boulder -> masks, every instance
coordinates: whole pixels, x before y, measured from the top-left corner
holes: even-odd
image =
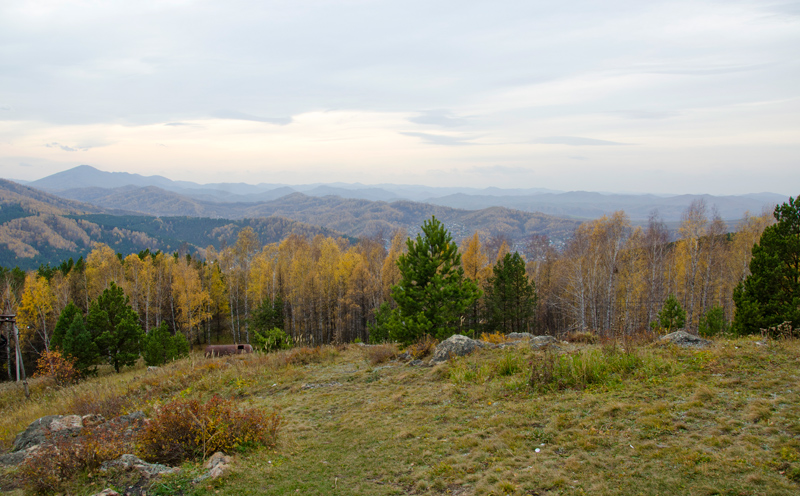
[[[531,339],[535,337],[530,333],[526,332],[525,332],[513,332],[506,335],[506,338],[512,340]]]
[[[663,336],[660,341],[665,344],[669,343],[684,347],[706,347],[712,344],[712,342],[682,330],[680,330]]]
[[[122,496],[118,492],[111,488],[107,488],[100,492],[93,495],[91,496]]]
[[[66,416],[60,415],[50,415],[38,419],[33,422],[22,432],[17,435],[15,439],[12,451],[23,451],[33,446],[37,446],[44,442],[51,433],[58,432],[65,434],[70,434],[79,432],[82,428],[81,416],[73,415]]]
[[[197,478],[192,482],[197,483],[209,479],[215,479],[223,475],[225,471],[227,471],[231,462],[231,457],[228,456],[221,452],[216,452],[208,459],[204,465],[204,468],[208,469],[207,473]]]
[[[552,336],[543,335],[539,336],[532,336],[530,343],[532,348],[537,349],[549,346],[553,346],[557,344],[558,340]]]
[[[150,478],[166,474],[172,474],[180,471],[180,468],[167,466],[160,464],[153,464],[146,462],[131,454],[124,454],[115,460],[103,462],[101,466],[101,471],[105,471],[114,468],[129,471],[135,470],[143,477]]]
[[[462,335],[454,335],[443,341],[436,346],[433,356],[430,361],[431,365],[447,361],[451,357],[467,355],[484,346],[481,342]]]

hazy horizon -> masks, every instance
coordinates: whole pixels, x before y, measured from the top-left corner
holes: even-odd
[[[796,196],[800,177],[800,2],[739,1],[571,2],[393,2],[373,0],[235,2],[175,1],[80,3],[7,1],[0,6],[0,169],[3,177],[32,181],[85,163],[104,171],[159,175],[178,181],[303,184],[344,183],[551,189],[562,191],[730,195],[767,192]]]

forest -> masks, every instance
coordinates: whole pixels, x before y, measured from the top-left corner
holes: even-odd
[[[2,269],[0,276],[3,314],[16,314],[26,363],[49,347],[58,319],[70,302],[85,316],[109,287],[120,287],[144,334],[163,327],[197,345],[212,342],[252,342],[256,331],[279,327],[295,342],[319,344],[386,339],[385,318],[399,306],[398,285],[403,278],[402,263],[417,246],[399,229],[388,240],[378,235],[359,239],[291,233],[284,240],[263,245],[251,226],[239,230],[236,242],[219,249],[209,246],[202,257],[186,253],[141,252],[122,254],[98,242],[86,257],[25,272],[18,269]],[[724,330],[734,315],[733,291],[749,274],[752,251],[765,229],[776,222],[772,214],[747,215],[733,231],[700,200],[685,210],[677,239],[670,240],[664,223],[654,214],[646,226],[634,228],[624,211],[580,224],[562,250],[556,249],[544,235],[530,235],[521,253],[511,253],[508,240],[476,232],[452,250],[457,269],[475,289],[470,299],[447,321],[448,332],[477,336],[481,333],[520,331],[557,335],[577,330],[609,334],[628,334],[648,330],[671,295],[685,312],[685,327],[694,332],[714,319],[716,330]],[[525,301],[531,311],[519,312],[502,295],[502,278],[521,274],[528,291]],[[11,377],[12,362],[4,352],[4,375]],[[444,230],[445,244],[455,245]]]

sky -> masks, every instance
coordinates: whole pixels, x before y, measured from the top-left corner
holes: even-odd
[[[768,191],[793,196],[800,194],[800,1],[583,1],[357,0],[215,1],[163,0],[111,1],[3,0],[0,4],[0,177],[31,181],[78,165],[200,182],[289,183],[345,182],[629,192],[738,194]]]

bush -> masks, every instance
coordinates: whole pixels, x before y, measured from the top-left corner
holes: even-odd
[[[93,471],[98,469],[104,461],[114,460],[123,454],[132,452],[132,445],[124,429],[113,426],[101,425],[94,429],[85,429],[78,437],[58,436],[43,445],[20,465],[18,476],[22,485],[35,493],[50,493],[62,491],[66,485],[82,471]]]
[[[657,315],[657,320],[651,323],[651,328],[655,329],[659,328],[664,329],[670,332],[677,329],[681,329],[685,326],[686,312],[682,307],[675,296],[671,293],[665,301],[661,310]]]
[[[376,345],[364,347],[369,363],[374,366],[387,361],[393,358],[397,355],[397,346],[394,344],[384,344],[380,345]]]
[[[176,464],[188,459],[203,459],[217,451],[230,453],[234,449],[258,446],[273,446],[276,441],[281,419],[276,413],[268,415],[257,409],[237,409],[233,401],[225,400],[215,396],[203,404],[196,400],[187,400],[177,399],[161,407],[151,421],[137,439],[137,447],[140,456],[147,461],[171,464]]]
[[[591,332],[587,331],[572,331],[565,336],[565,341],[572,343],[595,344],[599,341],[597,335]]]
[[[480,340],[489,343],[496,344],[500,344],[506,342],[506,338],[504,334],[498,331],[493,333],[484,333],[486,332],[481,333]]]
[[[48,377],[54,380],[57,385],[64,386],[77,382],[80,376],[76,366],[76,359],[73,357],[65,357],[58,351],[43,351],[37,362],[37,369],[32,377]]]
[[[256,329],[253,332],[253,340],[255,345],[255,349],[267,352],[291,348],[293,344],[292,338],[283,330],[276,327],[271,329],[265,329],[263,332]]]
[[[439,341],[428,335],[422,337],[415,343],[409,346],[406,350],[414,359],[421,359],[433,353]]]

